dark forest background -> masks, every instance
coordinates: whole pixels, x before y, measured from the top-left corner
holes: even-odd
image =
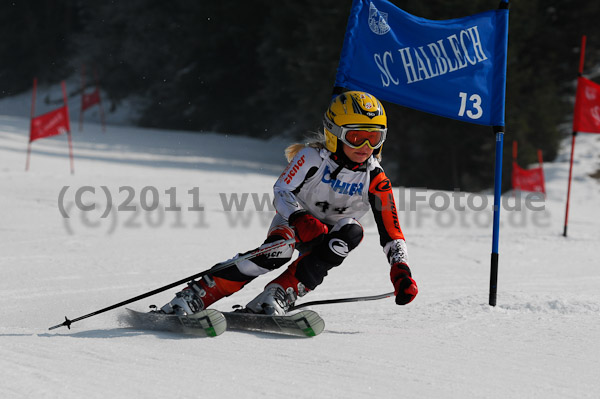
[[[95,67],[113,108],[125,97],[139,96],[140,126],[248,135],[263,138],[285,135],[291,140],[320,129],[322,116],[330,97],[352,0],[215,1],[170,0],[85,1],[81,0],[1,1],[0,7],[0,97],[9,96],[31,89],[32,78],[36,75],[41,83],[51,83],[79,73],[82,64]],[[569,131],[579,59],[579,45],[583,34],[589,36],[585,67],[588,71],[600,64],[600,2],[585,0],[522,0],[511,2],[504,163],[504,189],[510,188],[510,143],[516,139],[519,144],[519,162],[522,166],[536,162],[536,149],[542,149],[547,162],[556,158],[559,142]],[[441,118],[391,104],[385,104],[389,120],[389,138],[384,147],[384,166],[396,185],[475,191],[492,186],[495,141],[491,128]],[[394,4],[415,15],[431,19],[451,19],[496,8],[499,2],[490,0],[391,0]]]

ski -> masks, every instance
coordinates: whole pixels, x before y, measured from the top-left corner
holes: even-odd
[[[325,324],[324,320],[315,312],[310,310],[304,310],[297,313],[280,316],[248,313],[240,312],[222,312],[227,322],[227,330],[240,330],[262,332],[308,337],[312,337],[318,335],[324,330]]]
[[[152,312],[140,312],[127,308],[127,313],[124,321],[131,327],[140,329],[144,329],[160,331],[167,331],[179,333],[191,334],[204,337],[215,337],[225,332],[227,325],[224,315],[220,312],[212,309],[208,309],[192,315],[179,316]]]
[[[126,308],[127,312],[124,322],[132,328],[190,334],[206,337],[214,337],[220,335],[227,330],[248,331],[271,333],[307,337],[312,337],[318,335],[324,330],[325,322],[315,311],[305,310],[292,314],[280,316],[238,312],[222,312],[212,309],[208,309],[192,315],[181,316],[151,312],[141,312]]]

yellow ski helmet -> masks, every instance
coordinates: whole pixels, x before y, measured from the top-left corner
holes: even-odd
[[[352,147],[356,148],[367,145],[374,150],[374,155],[378,156],[381,152],[382,146],[387,134],[387,119],[383,106],[373,95],[359,91],[349,91],[341,94],[333,99],[325,113],[323,121],[324,125],[325,147],[333,153],[341,148],[338,144],[338,140]]]

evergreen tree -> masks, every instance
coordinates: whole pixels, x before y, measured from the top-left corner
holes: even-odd
[[[250,135],[265,138],[286,134],[299,139],[321,128],[323,113],[330,99],[352,0],[334,0],[223,2],[142,0],[113,1],[49,0],[34,2],[16,0],[0,3],[0,31],[3,39],[0,45],[0,97],[30,89],[34,75],[44,82],[53,82],[77,73],[83,63],[98,70],[103,88],[113,105],[128,97],[138,99],[140,125],[145,126]],[[586,72],[600,64],[600,32],[595,25],[600,13],[600,3],[583,0],[511,1],[507,84],[504,188],[508,190],[512,140],[519,142],[519,163],[523,166],[537,162],[536,149],[542,149],[547,162],[555,158],[560,140],[568,133],[573,104],[581,35],[588,34]],[[386,167],[395,184],[445,189],[479,190],[492,185],[494,137],[491,128],[446,119],[392,104],[385,104],[389,117],[389,135],[383,151]],[[486,11],[499,5],[488,0],[390,0],[397,6],[414,15],[430,19],[450,19]]]

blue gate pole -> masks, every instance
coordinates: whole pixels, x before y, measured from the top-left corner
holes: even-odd
[[[490,279],[489,302],[489,306],[496,306],[497,292],[498,265],[499,253],[499,241],[500,219],[501,197],[502,171],[504,127],[500,126],[494,126],[494,130],[496,138],[495,169],[494,198],[493,221],[493,234],[492,243],[491,266]]]

